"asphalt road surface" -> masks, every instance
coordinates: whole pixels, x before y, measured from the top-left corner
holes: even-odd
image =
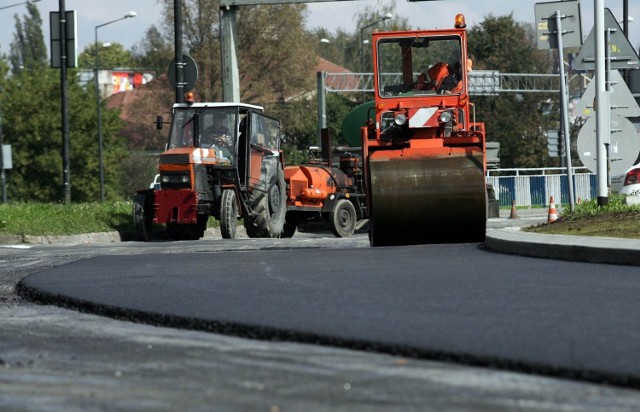
[[[495,254],[481,249],[478,244],[457,244],[377,248],[275,250],[96,257],[34,274],[22,281],[22,290],[45,303],[63,303],[83,310],[168,326],[205,330],[245,337],[317,343],[434,359],[458,359],[462,362],[512,368],[640,384],[640,284],[637,271],[621,266],[556,261]]]
[[[638,290],[625,266],[575,264],[501,255],[484,251],[476,245],[368,249],[365,235],[348,239],[314,236],[264,242],[259,240],[135,243],[116,245],[72,245],[0,250],[0,410],[230,410],[234,411],[341,410],[480,410],[583,411],[640,410],[640,394],[637,390],[429,360],[446,359],[565,376],[578,371],[584,379],[609,377],[622,386],[637,379],[638,324],[634,318]],[[175,327],[160,327],[122,321],[46,305],[34,305],[14,295],[15,284],[26,276],[25,285],[43,282],[48,294],[64,293],[76,307],[127,317],[148,311],[153,315],[136,319]],[[181,329],[187,327],[260,339],[247,339],[214,333]],[[78,301],[86,293],[99,295],[94,303]],[[576,370],[576,366],[596,372],[590,376]],[[480,353],[467,353],[467,346],[475,346]],[[510,356],[525,353],[524,363]],[[128,310],[112,309],[123,304]]]

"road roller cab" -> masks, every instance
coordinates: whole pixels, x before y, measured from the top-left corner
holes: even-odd
[[[165,151],[159,156],[159,188],[153,188],[138,192],[134,199],[133,217],[137,236],[140,240],[150,240],[152,224],[164,224],[169,237],[176,240],[197,239],[203,236],[210,215],[220,221],[220,227],[223,238],[235,238],[237,220],[242,216],[247,233],[251,237],[280,237],[286,212],[284,175],[282,158],[279,148],[281,138],[279,121],[263,114],[262,107],[239,103],[174,103],[169,136]],[[159,130],[163,127],[163,121],[161,116],[156,123]]]
[[[374,67],[374,105],[369,111],[367,125],[361,129],[364,164],[367,183],[367,199],[370,221],[370,238],[372,246],[477,241],[484,240],[486,226],[485,139],[484,124],[472,119],[473,106],[469,101],[467,75],[472,63],[467,57],[467,37],[463,15],[458,15],[453,29],[423,31],[375,32],[372,36]]]

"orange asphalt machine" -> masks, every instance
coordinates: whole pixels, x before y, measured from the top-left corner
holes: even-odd
[[[373,246],[484,241],[485,235],[488,203],[485,180],[486,152],[484,123],[476,122],[472,116],[473,106],[469,101],[467,72],[472,68],[467,56],[467,35],[463,15],[457,15],[453,29],[420,31],[376,32],[372,35],[375,102],[368,114],[367,125],[361,128],[362,149],[370,241]]]

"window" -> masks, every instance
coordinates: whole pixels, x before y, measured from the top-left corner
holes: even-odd
[[[252,113],[251,124],[251,144],[272,150],[278,151],[280,143],[280,126],[277,120],[258,113]]]
[[[441,93],[461,93],[456,88],[462,79],[462,55],[460,38],[456,36],[416,37],[390,38],[381,39],[378,43],[378,92],[381,97],[412,96]]]

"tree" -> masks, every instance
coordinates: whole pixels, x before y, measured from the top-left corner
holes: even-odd
[[[360,72],[360,42],[358,33],[352,33],[339,29],[334,33],[329,32],[323,28],[318,28],[310,33],[317,47],[317,54],[327,60],[337,64],[353,72]]]
[[[22,21],[17,14],[14,16],[16,33],[14,33],[14,39],[11,44],[10,55],[10,60],[13,73],[17,73],[23,69],[31,70],[47,65],[47,52],[42,31],[42,27],[43,23],[36,5],[28,2],[27,7],[28,14]]]
[[[170,63],[174,56],[174,50],[173,39],[166,38],[156,26],[152,25],[146,32],[144,39],[134,45],[132,50],[134,63],[135,67],[147,69],[154,71],[158,76],[162,73],[166,73]]]
[[[483,96],[474,98],[477,119],[486,123],[487,133],[487,140],[499,142],[501,163],[502,167],[534,167],[551,166],[553,162],[548,155],[545,131],[551,129],[558,129],[558,122],[557,102],[550,111],[549,101],[554,102],[558,96],[536,93],[509,94],[505,93],[498,96]],[[529,26],[515,22],[512,15],[497,17],[489,15],[483,22],[469,30],[469,53],[474,62],[474,69],[491,69],[506,73],[548,73],[551,67],[551,62],[546,53],[536,50],[534,30]]]
[[[395,2],[377,7],[367,6],[364,11],[356,15],[355,19],[357,23],[357,41],[361,48],[357,53],[364,63],[364,72],[371,72],[373,63],[371,51],[372,47],[371,43],[364,44],[360,44],[360,38],[361,30],[364,35],[363,40],[367,41],[371,39],[371,33],[376,30],[385,31],[409,30],[411,28],[408,23],[408,19],[397,16],[395,8]],[[379,21],[387,14],[394,16],[390,19]],[[377,21],[380,22],[375,25],[366,27]],[[358,71],[362,70],[359,65]]]
[[[135,61],[132,52],[124,49],[124,46],[118,43],[113,43],[107,46],[103,43],[98,42],[99,69],[103,69],[110,70],[116,68],[130,68],[135,66]],[[78,68],[95,70],[96,60],[96,47],[95,43],[88,44],[83,51],[78,57]]]
[[[306,90],[312,81],[309,77],[317,59],[311,38],[305,30],[303,12],[307,9],[304,4],[286,5],[243,6],[238,9],[237,20],[237,53],[240,79],[241,101],[262,104],[266,101],[275,101],[280,97],[287,97]],[[185,52],[193,57],[199,67],[199,77],[195,87],[202,101],[219,101],[222,97],[219,18],[219,0],[183,0],[183,44]],[[173,38],[173,1],[166,0],[164,4],[165,10],[164,38]]]
[[[58,71],[45,66],[35,69],[30,73],[23,71],[5,81],[2,99],[4,143],[12,145],[13,167],[8,174],[8,196],[13,200],[50,202],[63,201],[62,176],[60,85]],[[96,101],[93,88],[86,90],[79,85],[74,76],[69,81],[69,104],[71,179],[73,201],[96,201],[99,197],[99,180],[97,136],[95,113],[95,105],[87,105],[86,101]],[[103,119],[105,188],[109,199],[121,198],[119,190],[120,160],[127,154],[117,133],[121,122],[113,110],[105,110]]]
[[[62,143],[59,71],[48,67],[41,20],[37,7],[31,3],[27,5],[28,16],[21,19],[16,15],[16,31],[9,56],[14,73],[11,77],[0,76],[2,116],[4,143],[12,145],[13,167],[7,174],[8,196],[13,200],[50,202],[63,200],[62,167]],[[99,199],[98,149],[95,105],[86,103],[96,101],[94,88],[82,88],[72,70],[68,78],[68,103],[70,131],[70,148],[72,197],[73,201],[90,201]],[[121,126],[120,119],[114,110],[103,110],[103,121],[105,186],[107,197],[113,199],[120,198],[120,162],[127,154],[119,134]]]
[[[281,121],[285,136],[283,148],[285,156],[285,163],[289,165],[305,163],[308,159],[307,153],[310,146],[320,146],[317,113],[317,103],[315,99],[303,99],[298,101],[288,102],[271,103],[265,106],[266,110]],[[346,145],[342,130],[342,121],[351,110],[358,104],[343,93],[328,93],[326,97],[327,127],[333,145]]]
[[[317,110],[315,102],[299,99],[294,103],[279,103],[292,96],[300,95],[314,88],[315,80],[313,69],[317,60],[312,38],[304,29],[304,4],[252,7],[241,7],[238,12],[237,41],[236,47],[239,62],[241,101],[265,106],[267,112],[281,119],[285,135],[292,137],[289,143],[300,153],[305,152],[311,138],[317,134]],[[194,90],[199,101],[222,101],[219,17],[219,4],[217,0],[184,0],[183,5],[183,48],[198,64],[198,78]],[[131,108],[131,121],[127,127],[127,132],[133,139],[131,149],[159,150],[164,145],[165,133],[154,132],[150,125],[152,116],[169,113],[174,94],[165,76],[160,76],[157,81],[140,89],[145,97],[137,100],[135,106]],[[173,56],[173,1],[163,1],[165,19],[161,29],[154,26],[147,31],[145,39],[136,45],[134,55],[139,66],[153,67],[166,71]]]

